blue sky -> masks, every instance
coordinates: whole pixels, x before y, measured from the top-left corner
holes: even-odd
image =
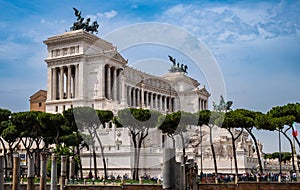
[[[29,97],[39,89],[46,89],[46,65],[44,61],[46,57],[46,48],[42,41],[48,37],[66,32],[75,20],[72,6],[82,11],[82,16],[97,20],[100,25],[98,36],[101,37],[114,30],[132,24],[144,22],[156,22],[170,24],[181,28],[193,34],[206,45],[216,60],[221,70],[226,87],[227,99],[234,101],[234,108],[243,108],[265,112],[274,106],[288,103],[299,102],[300,98],[300,63],[300,1],[199,1],[155,0],[150,2],[134,0],[123,1],[81,0],[62,0],[58,1],[48,0],[39,1],[35,0],[28,1],[14,0],[0,0],[0,79],[0,107],[9,109],[13,111],[23,111],[29,109]],[[123,54],[129,61],[138,59],[133,51],[129,50]],[[266,150],[274,150],[278,147],[272,143],[265,143]],[[203,76],[194,74],[192,77],[198,78],[203,85],[207,84]],[[142,47],[140,51],[146,53],[152,48]],[[158,59],[164,59],[161,55],[157,54]],[[264,133],[258,133],[264,138]],[[157,55],[153,52],[152,57]]]

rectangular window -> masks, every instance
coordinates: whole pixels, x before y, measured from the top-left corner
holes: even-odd
[[[55,112],[58,112],[58,106],[55,107]]]
[[[66,49],[65,47],[63,50],[63,55],[67,55],[68,51],[67,47]]]
[[[75,47],[71,47],[71,54],[75,54]]]
[[[43,106],[42,105],[41,101],[40,103],[39,101],[39,107]]]

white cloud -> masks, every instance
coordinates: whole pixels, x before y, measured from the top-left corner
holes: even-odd
[[[189,4],[187,5],[181,4],[171,7],[163,13],[160,19],[163,21],[178,25],[189,31],[195,33],[207,43],[222,42],[226,42],[231,43],[235,41],[246,40],[264,39],[275,38],[282,35],[299,35],[300,25],[300,16],[299,11],[300,3],[293,4],[279,3],[277,4],[264,2],[262,3],[258,2],[256,3],[238,3],[230,5],[214,5],[200,6],[196,4]]]
[[[136,9],[138,8],[138,5],[135,4],[131,6],[131,8]]]
[[[101,18],[111,19],[112,18],[116,16],[117,15],[117,11],[113,10],[110,11],[102,13],[97,13],[97,16]]]

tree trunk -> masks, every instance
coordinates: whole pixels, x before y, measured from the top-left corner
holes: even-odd
[[[296,171],[295,161],[294,156],[295,152],[294,154],[294,147],[292,141],[285,132],[279,131],[283,133],[282,134],[286,137],[290,144],[291,148],[292,156],[292,160],[293,170]]]
[[[76,147],[77,151],[77,155],[79,160],[79,167],[80,179],[83,179],[83,172],[82,167],[81,156],[80,152],[79,143],[77,143]],[[78,138],[78,133],[77,135],[77,140]]]
[[[137,161],[136,176],[138,180],[139,178],[139,168],[140,154],[141,149],[143,140],[144,138],[143,133],[142,133],[140,138],[139,139],[137,153]]]
[[[186,153],[185,148],[184,138],[182,133],[180,133],[180,134],[182,145],[183,156],[185,157]]]
[[[216,156],[213,143],[212,134],[213,125],[208,127],[210,128],[210,142],[213,158],[215,171],[215,175],[217,175],[218,172],[217,167]]]
[[[94,143],[92,147],[93,149],[93,153],[94,167],[94,178],[97,179],[98,179],[97,172],[97,159],[95,150],[95,146]]]
[[[133,180],[138,180],[138,178],[136,176],[137,160],[136,161],[137,157],[137,144],[136,137],[137,135],[132,131],[130,131],[132,136],[132,139],[134,147],[133,146],[134,152],[134,159],[133,157],[134,161],[132,170],[132,176]]]
[[[103,161],[104,175],[104,179],[107,179],[108,178],[107,171],[106,162],[105,160],[104,149],[100,138],[96,132],[95,130],[94,132],[96,137],[98,141],[100,147],[102,159]]]
[[[239,138],[242,133],[242,129],[239,134],[235,137],[234,136],[233,131],[232,133],[231,129],[227,129],[231,136],[232,144],[232,148],[234,160],[235,168],[235,174],[237,178],[238,174],[238,166],[237,161],[236,150],[235,141]]]
[[[171,135],[172,142],[173,144],[173,148],[175,148],[175,139],[173,135]]]
[[[252,129],[246,129],[248,133],[249,133],[251,137],[254,142],[255,147],[258,158],[259,166],[260,170],[259,168],[261,174],[263,174],[263,170],[261,158],[261,155],[258,145],[256,138],[252,132]]]
[[[5,170],[5,174],[4,174],[7,178],[8,174],[8,171],[7,173],[8,168],[7,157],[6,158],[7,154],[7,148],[6,148],[3,140],[0,136],[0,140],[3,148],[3,153],[4,157],[3,155],[5,165],[4,170]]]

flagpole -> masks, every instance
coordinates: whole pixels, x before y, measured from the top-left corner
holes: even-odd
[[[293,135],[292,133],[293,139],[293,155],[292,155],[294,158],[294,162],[296,163],[295,166],[296,171],[295,171],[297,176],[296,180],[298,181],[299,175],[299,171],[298,162],[295,143],[295,139],[298,134],[296,127],[296,123],[294,121],[292,125]]]

